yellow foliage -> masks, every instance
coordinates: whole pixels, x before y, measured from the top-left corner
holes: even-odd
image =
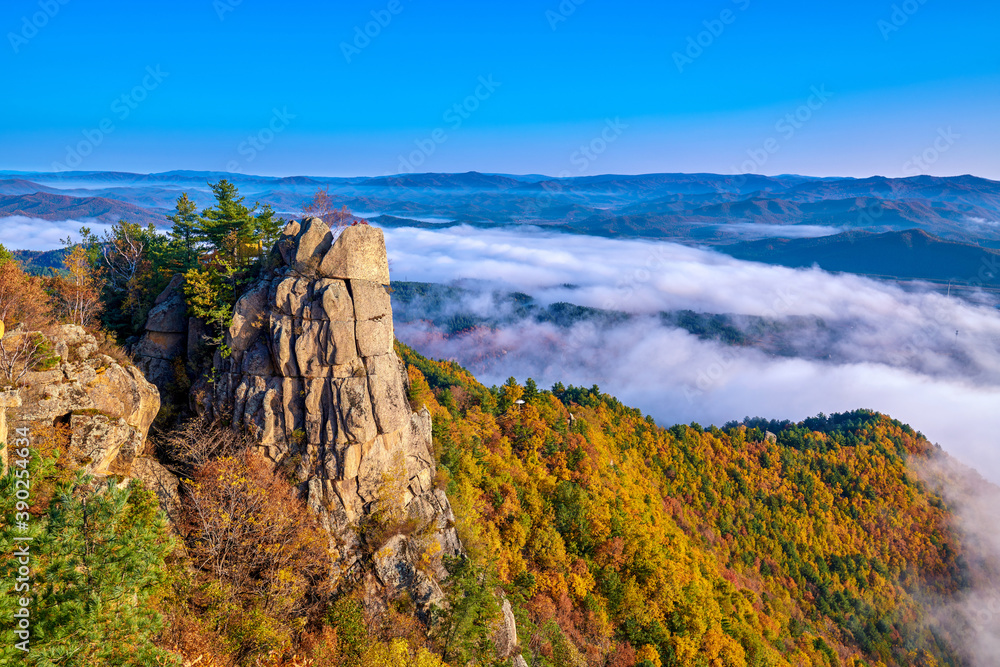
[[[367,649],[362,658],[361,667],[447,667],[447,663],[443,662],[440,657],[423,648],[412,648],[405,639],[395,639],[388,643],[380,642]]]

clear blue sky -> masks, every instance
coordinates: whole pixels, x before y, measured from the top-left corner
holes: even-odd
[[[528,0],[473,2],[418,0],[313,1],[215,0],[5,0],[0,7],[0,169],[51,170],[55,163],[86,169],[145,171],[204,169],[264,174],[377,175],[408,170],[574,174],[697,171],[839,175],[976,174],[1000,180],[1000,38],[1000,3],[984,0],[833,1],[725,0],[690,2],[582,1]],[[375,11],[386,23],[368,43],[354,39]],[[68,147],[88,153],[74,159]],[[480,79],[499,83],[492,91]]]

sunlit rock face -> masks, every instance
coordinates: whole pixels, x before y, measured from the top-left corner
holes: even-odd
[[[46,332],[7,332],[5,341],[15,346],[20,337],[44,336],[51,354],[44,369],[26,373],[16,387],[0,393],[0,437],[0,442],[5,443],[11,430],[21,429],[28,439],[47,437],[68,438],[64,454],[66,463],[98,476],[131,477],[136,460],[142,457],[146,436],[160,406],[159,393],[136,367],[103,354],[95,337],[79,326],[63,325]],[[53,435],[52,428],[61,428],[61,436]],[[6,450],[2,460],[6,464]]]
[[[225,343],[226,354],[216,354],[214,377],[194,387],[199,411],[212,419],[223,419],[252,433],[273,463],[294,471],[313,509],[336,538],[342,570],[347,572],[363,553],[357,528],[378,509],[397,504],[397,521],[408,526],[404,532],[389,536],[373,557],[373,570],[386,588],[411,591],[418,600],[431,603],[442,596],[436,581],[445,576],[438,559],[420,559],[425,554],[456,555],[462,548],[453,526],[454,518],[444,491],[434,487],[435,465],[431,447],[431,418],[426,409],[413,413],[407,399],[405,367],[395,353],[387,258],[381,230],[363,224],[345,228],[336,239],[322,219],[312,218],[288,226],[272,255],[277,268],[265,274],[239,301]]]

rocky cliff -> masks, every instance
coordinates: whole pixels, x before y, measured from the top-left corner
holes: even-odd
[[[216,354],[214,376],[195,385],[194,393],[199,413],[251,431],[273,463],[293,470],[310,505],[336,539],[341,569],[346,574],[368,553],[379,581],[390,590],[409,590],[419,603],[439,601],[440,555],[458,555],[462,548],[453,525],[453,515],[443,490],[436,488],[430,416],[426,409],[413,413],[407,399],[405,367],[395,353],[387,258],[381,230],[365,225],[348,226],[336,240],[324,221],[314,218],[289,224],[273,251],[276,268],[268,272],[239,299],[223,349]],[[387,527],[379,544],[366,544],[363,529],[378,512],[381,521],[394,512],[398,530]]]
[[[102,353],[98,341],[81,327],[65,324],[43,334],[39,332],[8,332],[5,338],[44,335],[52,351],[49,370],[26,373],[16,388],[0,393],[0,442],[7,442],[8,431],[24,428],[32,442],[41,437],[67,438],[62,463],[99,476],[143,477],[155,482],[166,473],[156,461],[143,455],[148,430],[160,407],[159,393],[135,366]],[[7,453],[4,449],[2,456],[4,467],[7,463]]]

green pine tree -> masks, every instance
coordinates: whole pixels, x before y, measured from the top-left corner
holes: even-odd
[[[465,557],[445,557],[444,564],[449,574],[445,608],[437,617],[436,634],[443,659],[453,664],[468,664],[472,661],[487,665],[495,652],[493,641],[494,626],[502,613],[494,592],[498,586],[495,576],[485,567],[479,567],[471,560]]]
[[[262,205],[256,201],[252,207],[245,206],[245,197],[240,196],[237,187],[226,179],[222,179],[218,183],[210,184],[216,199],[216,206],[203,210],[200,222],[200,232],[213,248],[221,254],[235,259],[237,265],[244,266],[264,256],[277,239],[286,221],[277,217],[270,205]]]
[[[163,561],[173,546],[155,495],[136,485],[121,489],[110,479],[105,487],[95,487],[93,480],[79,473],[73,483],[60,489],[51,500],[46,514],[29,519],[29,532],[15,532],[6,520],[0,528],[0,546],[6,555],[14,552],[16,536],[30,536],[30,591],[26,593],[13,590],[19,564],[13,557],[0,560],[0,576],[6,582],[0,595],[0,610],[10,619],[22,596],[30,595],[30,651],[26,654],[17,648],[13,629],[6,622],[0,647],[0,664],[22,663],[42,666],[79,667],[94,665],[129,666],[180,664],[171,655],[155,646],[152,641],[162,626],[162,620],[149,601],[160,585],[166,569]],[[5,518],[14,515],[15,467],[0,479],[0,510]]]
[[[174,252],[171,261],[177,271],[184,272],[196,266],[198,258],[198,246],[201,236],[200,230],[202,222],[197,212],[195,203],[184,193],[177,200],[175,207],[176,213],[167,217],[173,224],[168,234]]]
[[[216,250],[228,255],[235,254],[238,243],[247,241],[252,235],[252,211],[244,204],[245,198],[239,195],[237,187],[225,178],[216,183],[209,183],[216,200],[215,207],[206,209],[202,212],[201,231],[206,239]]]

